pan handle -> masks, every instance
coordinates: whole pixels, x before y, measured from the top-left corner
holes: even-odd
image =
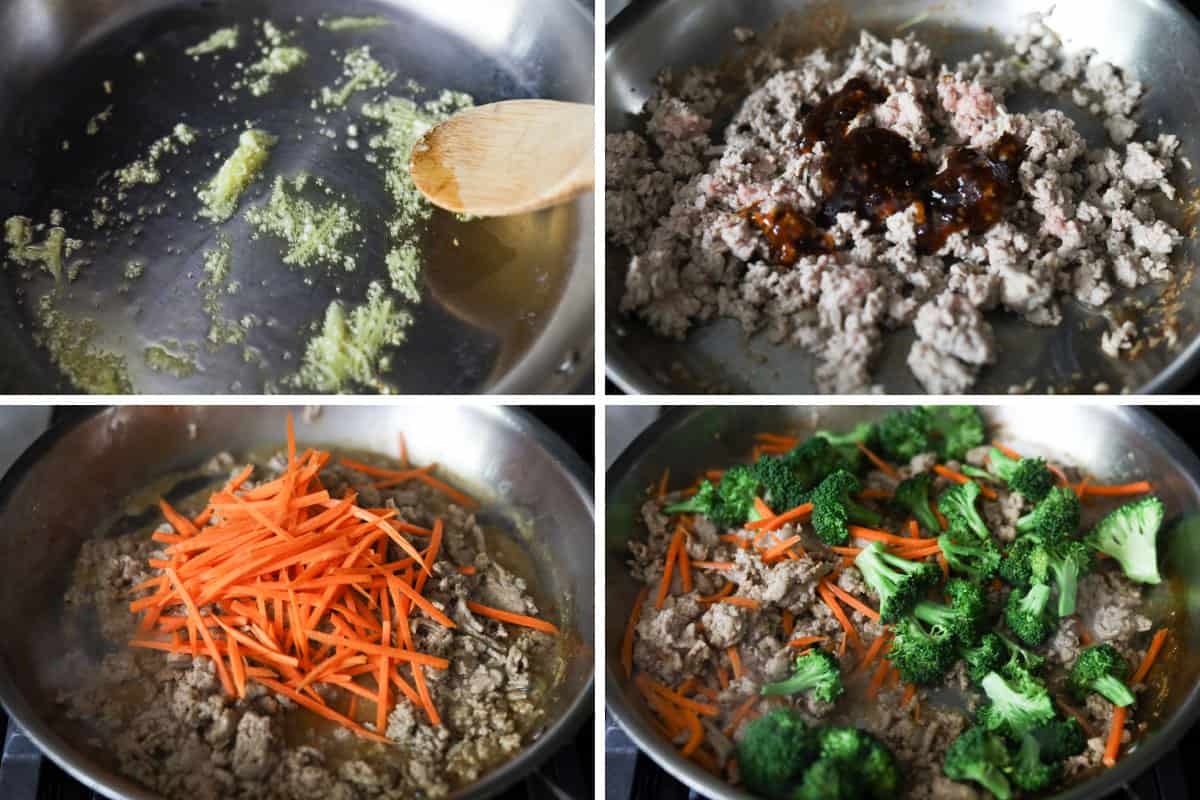
[[[40,769],[43,757],[41,752],[14,720],[10,719],[5,738],[3,754],[0,758],[0,796],[6,800],[36,800]]]

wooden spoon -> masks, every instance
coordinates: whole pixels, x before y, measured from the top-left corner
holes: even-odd
[[[426,133],[413,148],[410,171],[417,187],[433,204],[453,212],[492,217],[522,214],[560,204],[592,190],[595,180],[593,149],[594,106],[545,100],[513,100],[465,109]]]

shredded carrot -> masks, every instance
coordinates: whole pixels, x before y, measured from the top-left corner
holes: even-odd
[[[804,636],[791,641],[787,644],[793,648],[801,648],[808,647],[812,645],[829,641],[827,636]]]
[[[935,464],[932,469],[937,474],[947,479],[959,484],[965,484],[973,481],[971,478],[940,464]],[[994,490],[982,484],[976,484],[980,486],[981,495],[990,500],[995,500],[998,496]]]
[[[1066,713],[1071,716],[1077,721],[1084,732],[1087,738],[1092,738],[1092,733],[1091,728],[1087,720],[1083,714],[1060,698],[1056,696],[1055,699],[1056,704]]]
[[[727,582],[724,587],[715,594],[700,598],[699,602],[703,604],[715,603],[728,596],[735,590],[735,584],[731,582]]]
[[[776,445],[791,450],[800,442],[798,438],[766,432],[755,433],[755,440],[763,443]]]
[[[733,562],[698,561],[692,561],[691,566],[698,569],[708,569],[724,571],[732,570],[735,566]]]
[[[1164,644],[1169,631],[1165,628],[1161,628],[1155,634],[1148,649],[1139,666],[1131,678],[1130,683],[1135,684],[1142,683],[1148,674]]]
[[[1100,496],[1120,496],[1134,494],[1146,493],[1152,491],[1152,487],[1149,481],[1138,481],[1138,482],[1116,485],[1100,485],[1090,484],[1086,486],[1086,494]]]
[[[733,671],[734,679],[740,679],[744,674],[741,659],[736,647],[729,647],[726,651],[730,661]]]
[[[846,653],[848,637],[848,633],[844,632],[843,633],[839,643],[837,654],[839,658],[844,657]]]
[[[501,621],[526,627],[553,635],[558,635],[559,631],[557,627],[546,621],[532,617],[486,606],[472,601],[467,601],[467,606],[472,612]]]
[[[812,513],[813,503],[805,503],[768,519],[753,521],[746,524],[746,528],[752,530],[764,529],[768,531],[776,530],[787,523],[799,520]]]
[[[728,736],[733,736],[740,724],[747,716],[753,707],[760,698],[756,695],[752,695],[736,708],[724,732]]]
[[[650,588],[644,584],[636,597],[626,628],[622,644],[621,659],[626,678],[631,678],[633,673],[633,655],[634,633],[639,620],[642,607]]]
[[[900,479],[900,473],[894,467],[872,451],[867,446],[860,442],[856,443],[859,450],[879,469],[891,478],[898,480]]]
[[[839,600],[863,614],[874,621],[878,621],[880,617],[878,612],[833,582],[829,581],[827,586]]]
[[[867,691],[867,695],[868,699],[873,700],[876,698],[886,676],[891,667],[891,665],[887,658],[882,659],[872,675]]]
[[[856,631],[842,609],[835,595],[828,587],[828,580],[822,580],[817,587],[817,591],[820,597],[830,609],[843,628],[850,643],[858,650],[861,644]]]
[[[1053,464],[1047,463],[1047,469],[1057,478],[1059,486],[1069,486],[1069,480],[1067,476],[1060,468]]]
[[[842,555],[855,556],[862,552],[862,548],[854,547],[829,546],[829,549],[834,552]]]
[[[875,499],[890,499],[895,495],[891,490],[879,488],[868,488],[858,492],[858,498],[866,500]]]
[[[908,525],[910,536],[915,539],[921,539],[920,531],[917,519],[911,518],[908,521]]]
[[[666,496],[670,471],[669,467],[664,469],[658,484],[657,491],[657,498],[661,499]]]
[[[998,441],[994,440],[990,444],[1010,459],[1018,460],[1022,457],[1017,452]]]
[[[694,754],[698,755],[697,751],[704,739],[704,730],[698,715],[693,711],[689,709],[684,709],[684,716],[688,726],[689,732],[689,738],[680,751],[683,756],[690,757]]]
[[[862,661],[859,664],[855,670],[855,674],[863,673],[884,648],[889,638],[886,632],[875,638]]]
[[[682,539],[678,551],[678,559],[682,588],[684,593],[690,593],[693,588],[693,577],[690,558],[687,548],[687,531],[681,528]]]
[[[722,689],[727,689],[730,682],[728,672],[722,664],[718,664],[717,669],[718,677],[718,681]]]
[[[674,563],[678,556],[678,552],[682,544],[682,528],[677,528],[673,536],[667,551],[663,574],[661,578],[659,590],[656,600],[656,608],[662,609],[670,589]]]
[[[723,603],[730,604],[752,609],[758,609],[760,605],[758,601],[747,597],[730,596],[722,598],[719,602]]]
[[[784,609],[782,613],[782,624],[786,635],[790,637],[794,629],[794,613],[789,609]]]
[[[939,550],[937,554],[937,561],[942,572],[944,581],[948,581],[950,576],[948,561],[943,553]]]
[[[929,505],[932,512],[938,521],[940,529],[944,531],[948,529],[948,519],[942,514],[933,500],[930,500]]]
[[[915,685],[911,683],[907,683],[899,705],[903,708],[907,706],[915,697],[916,689]]]
[[[904,537],[877,530],[855,525],[848,525],[848,531],[851,538],[855,538],[909,546],[913,544],[911,539]]]
[[[762,553],[762,558],[764,562],[770,562],[784,555],[789,548],[800,543],[803,539],[798,535],[794,535],[788,539],[768,549]]]
[[[1076,630],[1082,644],[1086,647],[1091,645],[1094,639],[1081,619],[1076,619]]]
[[[756,496],[754,499],[754,505],[755,509],[761,518],[769,518],[775,515],[771,509],[761,498]]]
[[[1085,476],[1077,486],[1072,487],[1074,492],[1081,501],[1086,499],[1085,496],[1092,476]]]
[[[1111,724],[1103,755],[1104,766],[1111,767],[1115,766],[1119,753],[1122,735],[1127,714],[1127,707],[1114,707]]]

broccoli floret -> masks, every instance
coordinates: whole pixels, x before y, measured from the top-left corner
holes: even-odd
[[[801,470],[794,469],[783,457],[763,455],[754,466],[755,475],[761,484],[764,498],[768,505],[780,513],[800,505],[808,501],[808,489],[812,486],[800,477]]]
[[[899,461],[909,462],[914,456],[935,450],[930,434],[928,413],[920,407],[907,410],[891,412],[879,423],[878,432],[880,446],[886,456]]]
[[[1009,656],[1007,661],[1000,671],[1007,677],[1014,679],[1028,676],[1037,671],[1043,666],[1045,659],[1041,656],[1013,641],[1001,633],[995,633],[1007,649]]]
[[[990,539],[991,535],[986,524],[975,507],[975,503],[981,492],[980,486],[973,481],[949,488],[938,500],[938,509],[947,520],[949,534],[961,540],[971,537],[980,540]]]
[[[844,691],[840,674],[840,664],[832,655],[823,650],[815,650],[810,653],[797,658],[792,676],[783,681],[765,685],[761,689],[762,695],[788,695],[810,690],[813,697],[824,702],[834,702]]]
[[[807,768],[800,784],[791,795],[791,800],[857,800],[863,796],[863,777],[854,763],[836,759],[821,758]]]
[[[939,546],[951,570],[967,575],[973,580],[982,581],[992,578],[997,572],[1001,563],[1000,552],[990,538],[977,544],[960,544],[947,534],[943,534],[938,539]]]
[[[1087,737],[1079,722],[1072,717],[1057,717],[1053,720],[1037,726],[1028,733],[1036,739],[1041,748],[1041,758],[1051,762],[1060,761],[1083,753],[1087,747]]]
[[[1014,589],[1009,596],[1005,613],[1006,624],[1021,641],[1033,647],[1040,645],[1053,632],[1055,624],[1046,612],[1051,595],[1050,585],[1035,582],[1025,593],[1018,589]]]
[[[929,685],[940,681],[953,664],[957,656],[954,638],[943,629],[926,630],[920,622],[910,617],[905,617],[896,624],[889,657],[904,681],[916,684]]]
[[[880,598],[880,621],[884,624],[893,623],[910,611],[939,580],[940,572],[934,565],[919,561],[912,561],[889,553],[880,542],[871,542],[855,557],[855,564],[862,574],[864,579]]]
[[[1165,510],[1163,504],[1157,497],[1148,496],[1117,508],[1104,517],[1086,537],[1087,543],[1092,547],[1111,556],[1119,562],[1126,576],[1132,580],[1143,583],[1156,584],[1161,581],[1157,563],[1157,535],[1163,521]]]
[[[752,791],[763,796],[780,797],[786,794],[788,784],[799,778],[806,766],[819,751],[819,741],[814,732],[810,730],[796,711],[786,708],[775,708],[765,715],[746,724],[742,739],[737,745],[739,770],[743,780]]]
[[[864,525],[878,525],[880,521],[879,515],[855,502],[850,496],[859,490],[859,482],[851,473],[840,469],[824,479],[812,493],[813,510],[811,520],[815,533],[828,545],[844,545],[849,539],[847,524],[852,521]]]
[[[1017,520],[1016,528],[1019,533],[1038,536],[1043,542],[1052,543],[1072,535],[1078,530],[1080,515],[1080,503],[1078,495],[1069,487],[1055,487],[1035,507],[1033,511]]]
[[[982,591],[978,585],[961,579],[952,579],[946,585],[945,590],[950,599],[949,605],[925,601],[917,603],[912,614],[935,629],[949,634],[960,647],[968,647],[974,644],[982,633],[986,623],[986,602]]]
[[[739,465],[731,468],[722,477],[719,486],[715,487],[708,481],[703,481],[695,495],[684,502],[663,509],[667,514],[683,513],[700,513],[720,527],[730,527],[742,525],[754,516],[754,500],[757,494],[758,481],[749,467]]]
[[[861,444],[869,446],[876,434],[876,426],[870,422],[863,422],[858,424],[850,431],[843,434],[838,434],[828,431],[819,431],[813,434],[814,438],[822,439],[831,446],[840,460],[840,466],[856,474],[861,468],[864,455],[857,445]]]
[[[966,648],[960,652],[967,665],[969,678],[977,684],[989,673],[999,671],[1004,668],[1010,656],[1008,651],[1002,639],[992,631],[983,635],[975,646]]]
[[[1010,754],[1002,738],[977,725],[963,732],[949,745],[944,758],[943,773],[953,781],[978,783],[1000,800],[1009,800],[1012,796],[1011,786],[1005,774],[1010,762]]]
[[[1028,458],[1012,459],[996,448],[989,450],[988,463],[993,474],[1003,480],[1014,491],[1018,492],[1031,501],[1037,502],[1044,498],[1055,485],[1054,475],[1049,471],[1044,460],[1039,458]]]
[[[1134,703],[1134,696],[1123,680],[1129,671],[1127,663],[1114,647],[1107,644],[1100,644],[1086,649],[1080,654],[1070,672],[1068,679],[1068,686],[1078,699],[1082,701],[1092,692],[1097,692],[1116,706],[1124,707]]]
[[[1056,545],[1041,545],[1034,549],[1030,556],[1030,566],[1035,580],[1041,583],[1053,577],[1058,591],[1058,616],[1065,617],[1075,614],[1078,584],[1079,579],[1091,569],[1092,563],[1091,551],[1084,542],[1076,540],[1070,540]]]
[[[934,436],[940,457],[945,460],[961,460],[969,450],[982,444],[985,440],[985,424],[977,409],[972,406],[924,406],[927,428]]]
[[[1048,787],[1057,781],[1061,771],[1061,765],[1057,762],[1048,763],[1044,761],[1041,745],[1034,736],[1027,734],[1020,738],[1021,744],[1011,766],[1010,775],[1012,783],[1017,787],[1026,791],[1038,791]]]
[[[840,761],[847,764],[853,764],[863,779],[862,794],[878,800],[892,800],[899,786],[900,780],[899,768],[891,751],[875,737],[866,731],[850,727],[826,727],[819,731],[821,760]]]
[[[1008,549],[1004,559],[999,563],[998,574],[1003,580],[1014,587],[1025,587],[1034,582],[1032,572],[1031,557],[1035,550],[1039,548],[1041,544],[1039,540],[1033,537],[1026,536],[1017,539]]]
[[[981,685],[990,702],[977,711],[977,721],[988,729],[1017,741],[1040,725],[1055,719],[1056,715],[1052,701],[1045,687],[1030,676],[1022,674],[1007,681],[1000,673],[994,672],[983,677]]]
[[[919,473],[903,481],[896,487],[892,500],[894,505],[906,511],[911,515],[927,530],[934,532],[941,531],[940,524],[931,507],[930,491],[933,481],[933,476],[929,473]]]

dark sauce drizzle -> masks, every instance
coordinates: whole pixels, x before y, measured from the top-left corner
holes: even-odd
[[[1021,195],[1017,172],[1024,154],[1021,143],[1009,133],[1001,136],[986,153],[967,147],[954,148],[947,156],[945,168],[941,171],[899,134],[879,127],[862,127],[846,131],[852,120],[885,99],[884,93],[857,77],[809,111],[804,117],[800,147],[803,154],[811,151],[819,141],[827,144],[827,159],[821,175],[822,199],[814,220],[783,204],[764,214],[752,207],[741,212],[761,230],[770,245],[772,258],[778,265],[791,266],[804,254],[831,252],[834,248],[831,237],[821,230],[832,225],[838,213],[853,211],[870,221],[875,229],[881,228],[887,217],[916,205],[918,251],[936,253],[953,233],[966,230],[976,234],[983,233],[1002,218],[1005,209]]]

